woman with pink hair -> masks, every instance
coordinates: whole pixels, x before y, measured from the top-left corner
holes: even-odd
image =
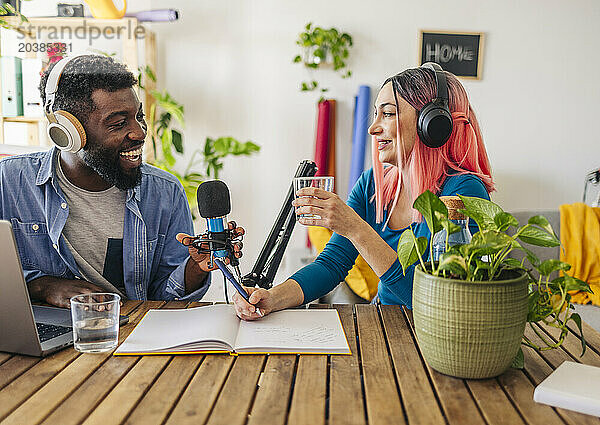
[[[432,237],[426,224],[412,207],[415,198],[427,189],[440,196],[457,195],[473,196],[489,199],[489,192],[495,190],[490,167],[478,123],[463,86],[454,75],[433,66],[408,69],[386,80],[379,91],[375,104],[374,119],[371,126],[373,167],[362,174],[345,203],[335,194],[315,188],[302,188],[294,202],[297,214],[317,214],[321,219],[297,218],[302,224],[329,228],[335,233],[317,259],[297,272],[287,280],[269,290],[248,288],[250,304],[237,294],[233,298],[238,316],[245,320],[253,320],[274,311],[310,302],[329,292],[343,281],[360,253],[380,279],[378,290],[378,302],[411,307],[414,264],[404,273],[399,263],[396,251],[401,233],[410,225],[417,236]],[[433,147],[423,126],[424,113],[433,101],[436,106],[444,87],[447,92],[447,131],[440,147]],[[474,224],[470,232],[476,232],[477,228]]]

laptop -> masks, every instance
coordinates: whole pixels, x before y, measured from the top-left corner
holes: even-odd
[[[16,243],[10,222],[5,220],[0,220],[0,285],[0,351],[36,356],[45,356],[73,344],[71,313],[69,309],[32,305],[29,296],[17,249]],[[120,316],[120,325],[128,322],[128,316]]]

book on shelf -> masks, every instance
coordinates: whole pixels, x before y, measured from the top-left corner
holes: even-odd
[[[169,309],[149,310],[127,338],[117,349],[114,355],[180,354],[207,353],[265,354],[270,353],[319,354],[351,354],[350,349],[338,313],[336,309],[294,309],[275,312],[255,321],[242,321],[236,315],[232,304],[222,304],[194,308],[173,310]]]
[[[0,56],[2,99],[2,115],[5,117],[14,117],[23,115],[23,95],[22,72],[22,59],[14,56]]]
[[[600,367],[567,361],[565,361],[534,389],[534,401],[540,403],[562,408],[600,417]]]

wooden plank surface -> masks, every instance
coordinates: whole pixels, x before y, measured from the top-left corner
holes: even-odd
[[[380,306],[384,328],[394,364],[394,368],[396,375],[408,421],[411,424],[445,424],[445,420],[435,395],[427,373],[402,310],[394,306]]]
[[[361,381],[361,373],[359,353],[357,346],[353,306],[345,304],[333,305],[338,310],[352,354],[351,356],[340,355],[330,357],[329,410],[329,425],[362,425],[366,424],[365,408],[363,403],[364,397]]]
[[[372,305],[355,305],[356,310],[360,352],[364,381],[366,405],[366,410],[369,424],[375,425],[382,424],[401,424],[406,422],[398,392],[392,367],[377,309]]]
[[[173,406],[177,401],[204,357],[203,355],[182,355],[175,356],[162,373],[143,398],[137,405],[125,423],[128,424],[149,424],[154,423],[158,424],[162,423],[170,412]]]
[[[499,424],[514,425],[525,423],[506,395],[502,390],[496,379],[484,379],[480,380],[465,380],[487,423],[491,425]]]
[[[38,362],[0,391],[0,420],[6,417],[11,412],[23,403],[33,394],[49,382],[61,371],[77,358],[81,354],[72,348],[68,348],[43,359]],[[142,303],[138,301],[126,301],[122,307],[123,314],[128,314]]]
[[[563,420],[551,407],[539,404],[533,401],[533,396],[534,386],[525,374],[520,370],[511,368],[498,377],[498,381],[522,416],[528,424],[551,425],[557,425],[564,424]]]
[[[9,359],[14,355],[10,354],[12,353],[0,352],[0,365],[7,361]]]
[[[294,425],[312,424],[316,425],[325,424],[326,404],[328,356],[324,355],[305,355],[298,358],[298,366],[292,399],[287,424]]]
[[[239,357],[224,355],[219,357],[229,365],[233,364],[228,376],[224,375],[214,382],[213,396],[205,403],[207,407],[215,405],[211,412],[204,408],[206,412],[200,417],[204,417],[211,413],[208,425],[216,425],[220,424],[227,425],[245,424],[257,391],[259,379],[266,361],[266,356],[260,355],[243,355]],[[168,421],[173,425],[185,424],[190,422]],[[196,421],[192,423],[202,423],[202,421]]]
[[[0,389],[4,388],[8,384],[34,365],[40,361],[40,358],[27,356],[16,355],[14,356],[9,356],[8,360],[0,365]]]
[[[259,381],[259,387],[256,393],[256,397],[248,419],[248,425],[259,425],[270,424],[277,425],[285,423],[287,415],[293,378],[296,366],[296,355],[269,355],[267,359],[263,374]]]
[[[462,379],[451,377],[440,373],[432,369],[424,359],[425,366],[428,372],[447,419],[450,424],[470,424],[485,423],[477,405],[465,383]],[[416,341],[416,336],[413,322],[412,311],[403,307],[403,311],[414,335]],[[417,344],[416,348],[423,357]]]
[[[5,420],[5,424],[29,424],[38,423],[51,414],[52,414],[56,407],[61,403],[98,368],[112,355],[112,351],[103,353],[78,355],[73,362],[69,363],[66,367],[54,376],[51,381],[46,384],[10,414]],[[121,343],[133,327],[128,322],[119,333],[119,339]],[[74,348],[64,350],[76,352]],[[135,302],[130,307],[134,308]]]

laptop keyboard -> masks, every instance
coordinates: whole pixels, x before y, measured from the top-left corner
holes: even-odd
[[[37,329],[41,343],[56,337],[67,333],[72,331],[72,327],[67,327],[55,325],[40,323],[36,323]]]

